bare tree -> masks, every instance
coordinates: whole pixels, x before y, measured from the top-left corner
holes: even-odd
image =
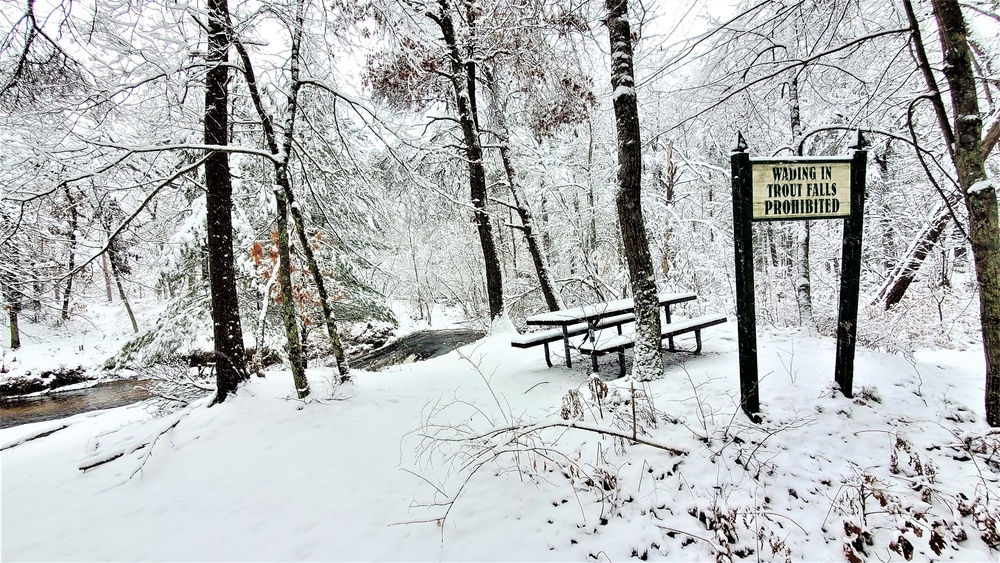
[[[69,311],[72,292],[76,255],[76,248],[78,224],[79,215],[76,202],[71,193],[71,188],[67,182],[63,186],[68,205],[67,207],[70,214],[70,223],[68,232],[69,248],[69,252],[67,262],[67,275],[62,304],[61,318],[64,321],[69,319]]]
[[[969,216],[969,235],[975,262],[979,293],[983,343],[986,357],[985,405],[987,422],[992,426],[1000,426],[1000,230],[996,191],[986,173],[984,157],[982,116],[979,109],[978,90],[974,73],[966,23],[958,0],[932,0],[944,58],[943,73],[949,86],[952,110],[951,122],[955,141],[953,152],[954,164]]]
[[[301,342],[298,326],[291,280],[291,257],[288,228],[288,206],[284,189],[274,189],[277,205],[277,230],[279,255],[278,276],[281,299],[282,317],[284,325],[290,366],[298,398],[305,398],[309,393],[310,389],[305,373],[305,368]]]
[[[304,82],[301,78],[302,44],[305,14],[305,1],[295,3],[290,25],[289,82],[286,95],[285,118],[282,124],[283,134],[280,139],[274,125],[274,119],[264,106],[257,77],[248,50],[232,28],[233,41],[242,62],[244,75],[261,125],[268,150],[273,154],[272,162],[275,174],[275,183],[282,188],[282,197],[292,216],[296,234],[317,290],[330,345],[338,367],[339,377],[342,382],[350,379],[349,366],[345,356],[335,316],[331,307],[329,294],[315,254],[306,233],[305,222],[301,209],[296,203],[292,182],[290,164],[293,154],[293,144],[300,101],[300,92]],[[286,278],[281,276],[278,283],[285,284]],[[303,361],[299,359],[290,361],[294,365]],[[284,303],[285,308],[291,306],[294,310],[294,304]],[[283,263],[281,267],[290,267],[289,263]]]
[[[521,220],[521,228],[538,277],[541,290],[550,312],[565,308],[562,298],[555,284],[547,255],[532,214],[518,177],[511,148],[510,134],[506,119],[507,105],[491,70],[484,67],[482,74],[486,83],[494,98],[493,113],[499,145],[500,156],[513,200],[513,204]]]
[[[486,178],[476,105],[475,89],[476,81],[475,74],[476,64],[469,52],[475,48],[470,44],[463,49],[454,24],[454,9],[449,0],[438,0],[436,9],[429,10],[425,13],[440,29],[446,49],[449,68],[448,76],[454,92],[459,123],[462,131],[463,146],[469,174],[470,198],[474,207],[474,218],[477,228],[483,253],[490,318],[494,320],[504,314],[504,302],[502,273],[494,239],[490,217],[486,210],[488,199]],[[475,21],[475,9],[471,4],[466,6],[466,18],[470,23]]]
[[[796,264],[797,276],[795,280],[796,297],[799,313],[799,325],[814,330],[816,326],[813,316],[809,246],[811,225],[809,220],[797,222],[797,228],[795,245],[796,251]],[[788,83],[788,91],[790,122],[793,144],[802,135],[801,112],[798,87],[801,70],[797,69],[791,71],[792,77]]]
[[[15,350],[20,348],[19,314],[22,309],[22,296],[16,279],[20,273],[19,269],[21,256],[20,249],[14,237],[14,233],[4,233],[4,238],[0,240],[0,250],[5,257],[4,264],[0,265],[0,303],[7,313],[10,335],[10,349]],[[5,225],[10,225],[10,215],[0,206],[0,215]]]
[[[635,306],[636,326],[636,339],[634,353],[633,376],[642,381],[662,377],[663,367],[660,352],[660,320],[655,277],[641,205],[641,180],[642,174],[641,145],[633,61],[632,36],[629,22],[627,0],[605,0],[611,52],[611,79],[618,140],[618,184],[617,207]]]
[[[215,150],[205,160],[205,182],[207,194],[208,255],[215,352],[216,356],[217,402],[223,402],[229,394],[235,391],[239,383],[249,378],[246,366],[245,353],[236,284],[236,273],[233,260],[232,185],[228,151]],[[205,103],[204,140],[207,145],[224,146],[228,144],[229,122],[229,103],[228,90],[229,72],[228,51],[230,43],[227,31],[228,11],[227,0],[208,0],[207,27],[208,34],[206,59],[209,67],[205,76]]]

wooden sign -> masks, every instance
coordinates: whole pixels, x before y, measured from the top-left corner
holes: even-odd
[[[777,221],[838,218],[850,217],[851,213],[851,159],[838,158],[834,159],[813,157],[809,158],[763,159],[751,159],[752,179],[752,221]]]
[[[863,139],[859,133],[850,146],[853,151],[851,157],[769,158],[750,158],[745,138],[739,133],[731,158],[732,175],[735,269],[741,408],[753,422],[760,422],[759,381],[758,375],[752,221],[763,221],[840,218],[844,219],[841,278],[834,375],[841,392],[847,397],[852,397],[860,281],[867,158]]]

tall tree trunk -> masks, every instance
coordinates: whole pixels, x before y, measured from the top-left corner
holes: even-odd
[[[611,80],[618,141],[618,182],[617,207],[625,255],[629,271],[635,307],[636,325],[633,371],[634,378],[645,381],[663,376],[663,366],[660,351],[660,328],[659,308],[653,268],[641,205],[641,144],[637,103],[634,85],[633,55],[626,0],[605,0],[611,51]]]
[[[108,258],[106,253],[101,253],[102,269],[104,277],[107,302],[110,303],[113,301],[112,284],[112,275],[110,270]],[[162,284],[163,277],[161,273],[161,282]]]
[[[110,259],[111,265],[112,273],[116,283],[120,298],[125,308],[133,329],[134,334],[139,332],[136,320],[121,279],[121,274],[115,264],[117,263],[115,258]]]
[[[68,270],[65,290],[63,296],[61,315],[62,320],[68,320],[70,303],[75,266],[75,255],[77,240],[76,234],[78,227],[78,211],[70,190],[68,183],[63,184],[66,198],[68,202],[70,215],[70,229],[68,235],[69,243]]]
[[[31,263],[31,269],[32,275],[34,278],[32,285],[33,286],[32,305],[34,316],[34,322],[37,323],[41,322],[42,305],[41,296],[43,292],[42,287],[42,283],[38,276],[37,263]]]
[[[911,31],[911,42],[918,66],[928,88],[928,96],[934,108],[939,127],[945,142],[945,147],[951,157],[955,159],[955,133],[950,124],[943,99],[941,95],[942,90],[938,85],[925,50],[917,18],[913,8],[911,0],[903,0],[903,4]]]
[[[12,236],[4,246],[8,248],[1,248],[6,259],[5,268],[0,269],[0,297],[2,297],[2,304],[7,311],[10,333],[10,349],[15,350],[21,347],[18,315],[22,309],[22,296],[20,291],[16,288],[18,267],[20,260],[20,251]],[[6,215],[0,214],[3,219],[7,220]]]
[[[216,402],[222,403],[229,394],[235,391],[239,382],[248,379],[233,259],[232,188],[228,153],[223,151],[215,151],[205,161],[205,170],[208,254],[216,368],[217,389]],[[227,0],[208,0],[207,29],[207,56],[208,70],[206,76],[204,140],[209,145],[228,145],[228,53],[229,39],[225,29],[228,18]]]
[[[675,193],[677,176],[677,169],[673,159],[674,144],[671,139],[667,145],[664,167],[660,172],[660,180],[663,185],[665,206],[669,207],[673,205]],[[663,248],[660,270],[665,281],[668,277],[670,272],[671,259],[673,255],[671,248],[671,240],[673,236],[673,228],[671,216],[667,215],[664,221],[665,226],[662,234]]]
[[[950,88],[955,136],[954,157],[956,169],[969,213],[970,235],[980,296],[980,310],[986,365],[985,402],[987,423],[993,426],[1000,426],[1000,231],[996,191],[986,174],[982,140],[982,120],[979,108],[965,21],[958,0],[932,0],[939,28],[939,35],[944,55],[943,71]]]
[[[278,278],[282,304],[282,315],[286,334],[289,362],[298,398],[303,399],[310,393],[309,384],[305,374],[302,347],[299,334],[291,281],[291,257],[287,224],[288,206],[283,189],[275,189],[275,194],[277,202],[277,222],[279,257],[278,272]]]
[[[350,372],[349,365],[344,352],[335,315],[330,304],[330,298],[311,244],[307,237],[300,208],[293,204],[291,211],[297,237],[303,250],[311,276],[316,286],[326,327],[331,349],[338,367],[339,383],[350,381]],[[286,175],[286,181],[278,183],[284,190],[289,202],[294,202],[292,189]]]
[[[8,303],[8,315],[10,334],[10,347],[13,351],[19,349],[21,345],[18,320],[18,313],[21,307],[15,307],[13,303]]]
[[[872,304],[882,301],[886,310],[900,301],[917,274],[926,257],[937,243],[952,216],[950,207],[958,200],[957,194],[954,198],[949,198],[948,204],[939,206],[930,223],[923,228],[916,238],[903,262],[897,267],[883,285]],[[927,56],[916,15],[910,0],[904,0],[903,4],[911,30],[911,41],[918,65],[928,89],[928,96],[934,108],[937,121],[947,150],[953,161],[955,157],[955,143],[954,132],[948,118],[941,92]],[[987,148],[984,152],[984,157],[989,152]]]
[[[484,258],[487,294],[491,321],[504,314],[502,273],[495,242],[493,238],[491,221],[486,209],[488,201],[486,178],[479,132],[474,111],[475,102],[469,89],[470,78],[462,51],[459,47],[454,27],[449,0],[438,0],[439,12],[427,14],[440,26],[450,59],[451,81],[455,92],[459,121],[462,129],[466,156],[470,179],[470,197],[475,210],[474,217],[477,227]]]
[[[797,221],[796,230],[796,278],[795,282],[796,292],[796,298],[799,314],[799,326],[815,331],[816,325],[813,314],[813,308],[811,294],[811,283],[810,256],[809,251],[811,222],[807,220]]]
[[[514,167],[508,128],[505,115],[506,105],[498,90],[494,76],[488,69],[484,68],[482,73],[496,101],[494,115],[501,159],[516,209],[521,221],[523,233],[538,277],[541,290],[549,310],[554,311],[566,308],[554,282],[546,253],[535,228],[533,217],[525,198]]]
[[[289,57],[291,86],[287,98],[287,117],[284,128],[284,136],[280,150],[272,119],[264,108],[249,54],[239,40],[233,40],[244,66],[244,72],[253,102],[261,122],[269,149],[275,155],[283,155],[283,160],[274,161],[276,184],[283,189],[286,205],[290,207],[297,237],[303,250],[311,276],[316,286],[331,349],[337,363],[340,384],[350,380],[350,370],[343,348],[336,321],[323,277],[304,226],[304,220],[300,208],[296,204],[289,171],[294,133],[294,128],[299,100],[298,95],[301,85],[299,68],[301,43],[304,20],[304,2],[300,0],[296,6],[295,26],[292,31],[291,53]]]
[[[799,326],[815,331],[816,325],[813,314],[811,287],[810,254],[810,220],[797,221],[795,243],[796,267],[795,289],[799,315]],[[801,126],[801,113],[798,87],[799,71],[795,70],[791,80],[788,84],[791,134],[793,147],[802,135]],[[798,156],[803,156],[800,151]]]
[[[587,173],[588,184],[587,189],[588,219],[588,239],[585,244],[587,255],[587,262],[590,262],[597,251],[597,213],[595,203],[595,192],[593,178],[593,169],[594,139],[592,117],[587,120],[588,130]],[[596,276],[596,270],[592,274]]]

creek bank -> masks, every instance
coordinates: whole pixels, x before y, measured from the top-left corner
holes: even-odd
[[[34,376],[11,378],[3,383],[0,392],[0,428],[58,419],[90,411],[124,406],[148,399],[151,381],[132,379],[98,382],[84,372],[83,368],[61,368]],[[353,368],[375,371],[394,365],[424,360],[440,356],[483,337],[484,332],[469,329],[419,331],[386,343],[390,336],[381,331],[366,344],[383,346],[364,354],[351,356],[348,361]],[[204,367],[189,357],[179,364],[181,368]],[[82,388],[62,389],[60,388],[89,381],[95,384]],[[149,378],[154,372],[147,370],[145,377]]]
[[[46,370],[35,376],[29,373],[24,376],[15,376],[0,382],[0,398],[9,398],[58,389],[59,388],[95,380],[95,378],[87,374],[82,366],[75,367],[61,367],[54,370]]]
[[[62,418],[91,411],[113,408],[132,404],[149,398],[149,393],[143,387],[146,381],[133,379],[124,379],[98,383],[88,387],[69,389],[58,389],[49,393],[0,399],[0,429],[35,422],[40,422]]]

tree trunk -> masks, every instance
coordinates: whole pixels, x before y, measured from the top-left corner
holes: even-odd
[[[546,254],[535,227],[532,213],[528,208],[514,166],[505,113],[506,105],[502,100],[492,73],[484,68],[483,75],[496,101],[494,115],[501,159],[515,206],[522,224],[522,229],[539,281],[540,287],[549,310],[554,311],[566,308],[555,285]]]
[[[951,221],[951,215],[946,205],[941,205],[935,211],[931,219],[924,227],[915,239],[903,261],[896,265],[892,272],[870,304],[882,303],[886,311],[900,301],[917,274],[920,267]]]
[[[673,159],[674,144],[672,140],[668,142],[665,158],[665,163],[663,168],[660,172],[660,180],[663,185],[664,191],[664,200],[667,207],[673,206],[676,187],[677,173],[677,169]],[[672,253],[671,246],[671,240],[673,236],[673,232],[671,216],[668,214],[663,221],[665,225],[662,236],[663,242],[663,249],[660,270],[665,281],[669,277]]]
[[[68,271],[65,290],[63,296],[61,315],[62,320],[64,321],[69,319],[70,298],[72,293],[72,288],[75,266],[75,253],[77,240],[76,235],[78,227],[78,211],[76,207],[76,203],[73,198],[68,183],[63,184],[66,197],[69,205],[70,219],[70,229],[68,234],[69,242]]]
[[[291,258],[290,253],[287,221],[288,207],[283,189],[278,189],[274,191],[277,202],[277,222],[279,257],[278,272],[278,278],[281,295],[282,315],[286,334],[289,362],[298,398],[305,398],[309,393],[309,385],[305,373],[302,349],[296,316],[294,299],[291,282]]]
[[[597,214],[595,202],[595,194],[592,169],[593,165],[594,143],[593,126],[592,119],[588,119],[587,123],[588,127],[587,175],[588,231],[587,241],[585,243],[585,249],[587,257],[588,265],[597,252]],[[596,269],[592,274],[596,277]]]
[[[283,146],[280,151],[272,119],[263,106],[251,60],[248,53],[240,41],[233,41],[244,65],[244,71],[253,102],[261,122],[269,149],[275,155],[285,155],[280,162],[274,162],[276,184],[282,188],[287,206],[291,208],[296,234],[304,253],[311,276],[316,286],[331,349],[337,363],[340,384],[350,380],[350,372],[322,274],[307,236],[300,208],[296,205],[289,172],[295,121],[299,101],[298,95],[301,85],[299,73],[300,50],[304,16],[304,3],[300,0],[296,7],[295,27],[292,31],[291,53],[289,57],[291,86],[287,98],[287,117],[284,130]]]
[[[42,307],[41,296],[43,292],[41,280],[38,279],[38,270],[34,262],[31,266],[32,275],[34,276],[33,286],[32,305],[34,313],[34,322],[37,323],[41,322]]]
[[[954,132],[949,121],[944,102],[941,95],[942,90],[938,85],[925,50],[922,38],[919,29],[919,23],[913,9],[911,0],[904,0],[903,4],[911,30],[911,41],[918,66],[928,87],[929,97],[934,108],[938,124],[945,142],[945,147],[951,157],[955,159],[955,143]]]
[[[233,259],[232,188],[228,153],[220,151],[211,154],[205,162],[205,167],[208,255],[216,367],[217,391],[215,401],[221,403],[236,389],[239,382],[248,379]],[[225,26],[228,16],[227,0],[208,0],[207,35],[207,55],[208,70],[206,76],[204,140],[208,145],[226,145],[228,141],[228,52],[229,41]]]
[[[21,292],[15,288],[18,265],[20,258],[20,251],[12,236],[8,241],[9,247],[4,249],[3,253],[7,258],[6,270],[0,270],[0,295],[3,299],[2,304],[7,311],[10,331],[10,349],[15,350],[21,347],[18,319],[18,315],[22,308],[22,299]],[[6,216],[0,215],[5,220]]]
[[[296,21],[292,36],[290,63],[291,90],[288,96],[288,105],[283,152],[285,156],[284,161],[275,172],[284,191],[290,206],[297,236],[303,249],[307,264],[317,289],[331,348],[338,366],[339,382],[344,383],[350,379],[349,369],[324,280],[305,230],[301,209],[295,203],[289,172],[289,164],[291,156],[295,119],[299,101],[298,94],[301,84],[299,72],[301,37],[303,31],[305,2],[299,0],[296,9]]]
[[[455,93],[458,111],[458,119],[462,128],[467,164],[470,176],[470,197],[475,210],[474,219],[477,226],[485,264],[486,287],[491,321],[504,314],[502,273],[495,243],[493,239],[491,221],[486,209],[488,200],[486,178],[479,133],[474,112],[474,101],[469,90],[469,75],[462,52],[459,48],[452,18],[450,0],[438,0],[440,12],[429,15],[440,27],[449,54],[451,73],[450,77]]]
[[[338,366],[339,382],[343,383],[350,380],[350,371],[348,362],[344,353],[335,317],[320,269],[311,245],[307,238],[304,226],[304,221],[298,206],[292,206],[291,211],[298,240],[303,248],[309,270],[317,288],[331,349]],[[285,191],[289,201],[293,201],[291,186],[279,184]]]
[[[633,55],[626,0],[605,0],[611,51],[611,79],[618,140],[618,182],[617,205],[625,256],[628,266],[635,307],[636,325],[633,371],[633,376],[642,382],[663,376],[663,366],[660,351],[660,323],[657,291],[641,205],[641,145],[637,103],[634,85]]]
[[[18,309],[11,305],[8,308],[8,316],[10,332],[10,347],[13,351],[19,349],[21,345],[18,321]]]
[[[116,283],[120,298],[125,308],[133,329],[134,334],[139,332],[136,320],[122,282],[120,273],[116,265],[116,259],[113,258],[110,260],[111,264],[112,273]]]
[[[951,217],[950,206],[957,202],[957,196],[938,209],[932,220],[921,232],[911,246],[904,260],[893,272],[883,285],[872,304],[882,301],[886,310],[900,301],[917,274],[925,259],[944,231]],[[955,146],[954,133],[948,118],[941,92],[926,54],[917,19],[910,0],[904,0],[903,4],[911,29],[911,41],[918,66],[928,88],[928,96],[934,108],[936,118],[949,154],[954,161],[955,155],[954,150]]]
[[[102,253],[101,258],[106,291],[107,302],[109,303],[113,302],[112,283],[112,275],[110,270],[109,263],[106,253]],[[161,274],[161,284],[163,278]]]
[[[799,327],[805,327],[811,331],[815,330],[816,325],[813,314],[811,287],[810,255],[810,221],[798,221],[796,228],[795,252],[796,256],[796,277],[795,282],[796,298],[799,314]],[[790,124],[792,136],[792,142],[794,146],[801,136],[801,114],[798,87],[799,72],[797,69],[788,84],[789,94]],[[803,156],[800,151],[798,156]]]
[[[811,221],[798,221],[796,244],[796,264],[797,274],[795,283],[796,291],[796,298],[799,314],[799,326],[815,331],[816,325],[813,314],[813,308],[811,295],[810,266],[810,259],[809,250]]]
[[[950,88],[955,136],[954,158],[956,169],[969,213],[970,235],[980,296],[980,310],[986,365],[985,402],[987,423],[993,426],[1000,426],[1000,231],[996,191],[987,178],[983,154],[982,123],[967,37],[966,25],[958,0],[932,0],[939,27],[939,35],[944,55],[943,71]]]

